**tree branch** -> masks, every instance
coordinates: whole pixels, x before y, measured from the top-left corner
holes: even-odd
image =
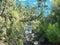
[[[41,12],[40,15],[35,17],[31,17],[28,19],[23,19],[19,21],[24,22],[32,21],[38,19],[40,19],[42,14]]]
[[[6,6],[6,0],[5,1],[4,8],[3,8],[1,13],[0,16],[2,16],[5,10]]]

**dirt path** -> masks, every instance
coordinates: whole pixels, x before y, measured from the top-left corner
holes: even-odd
[[[1,41],[0,40],[0,45],[7,45]]]

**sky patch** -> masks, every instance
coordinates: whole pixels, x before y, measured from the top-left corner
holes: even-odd
[[[37,0],[17,0],[16,2],[22,1],[24,6],[30,5],[30,7],[34,7],[38,6],[38,4]],[[48,7],[46,9],[44,6],[44,14],[45,16],[49,15],[52,9],[51,2],[51,0],[46,0],[46,3],[44,3],[48,5]],[[39,11],[38,12],[39,14]]]

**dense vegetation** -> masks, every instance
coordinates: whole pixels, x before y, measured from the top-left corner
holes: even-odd
[[[52,10],[50,14],[51,15],[49,15],[46,17],[44,17],[43,12],[44,14],[43,10],[44,9],[39,6],[42,2],[40,1],[42,0],[38,0],[38,6],[30,8],[30,6],[28,5],[25,7],[24,7],[22,2],[21,2],[17,4],[16,5],[16,1],[14,0],[8,0],[10,1],[6,0],[0,0],[0,41],[3,41],[7,43],[5,44],[12,45],[24,45],[25,37],[26,36],[24,28],[28,25],[29,22],[32,22],[32,28],[34,35],[33,41],[31,42],[36,41],[37,41],[42,37],[44,37],[48,39],[48,41],[53,43],[60,42],[60,1],[59,0],[55,0],[57,1],[55,3],[54,0],[52,0],[52,3],[51,1],[52,5]],[[39,13],[37,17],[36,15],[36,11],[39,10],[40,7],[42,9],[40,13]],[[46,0],[43,1],[45,2]],[[46,4],[45,7],[47,6]],[[20,8],[19,6],[20,4]]]

